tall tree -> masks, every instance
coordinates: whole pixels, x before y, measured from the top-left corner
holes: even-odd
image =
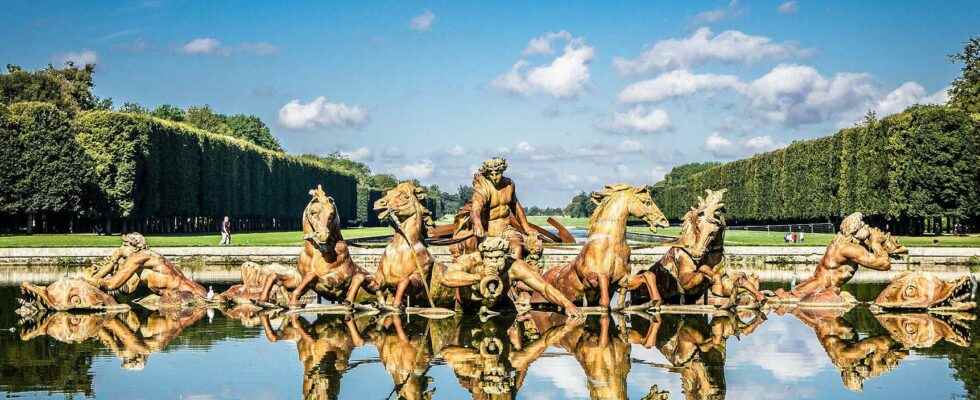
[[[186,122],[196,127],[213,133],[231,136],[234,136],[233,131],[227,126],[225,116],[214,112],[208,105],[189,107],[186,112],[185,117]]]
[[[964,64],[962,68],[962,74],[952,82],[952,86],[949,92],[950,96],[949,105],[960,108],[972,114],[980,113],[980,36],[969,39],[961,53],[949,55],[950,60],[955,63],[960,62]]]
[[[261,119],[251,115],[237,114],[226,118],[225,122],[232,132],[234,136],[241,138],[259,146],[270,150],[282,152],[283,150],[279,142],[271,133],[269,129]]]
[[[155,108],[151,113],[152,116],[163,119],[179,122],[183,122],[185,119],[185,112],[180,108],[176,106],[169,104],[162,104]]]
[[[46,68],[35,71],[27,71],[16,65],[7,65],[7,74],[0,74],[0,102],[8,104],[25,101],[41,101],[55,104],[58,108],[73,114],[82,111],[94,109],[100,102],[98,98],[92,94],[94,65],[90,64],[80,68],[69,62],[63,69],[57,69],[50,65]]]

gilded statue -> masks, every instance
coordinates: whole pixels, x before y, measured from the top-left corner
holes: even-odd
[[[859,266],[881,271],[891,270],[891,258],[909,253],[907,249],[899,244],[894,237],[864,223],[862,213],[856,212],[843,219],[840,229],[826,249],[825,253],[816,268],[813,276],[801,282],[790,291],[776,290],[776,296],[781,299],[799,299],[801,304],[813,303],[818,304],[851,304],[855,302],[852,295],[841,291],[841,287],[851,279]]]
[[[659,299],[656,280],[652,272],[644,271],[635,275],[631,273],[630,260],[631,250],[626,240],[626,224],[629,217],[636,217],[647,223],[653,232],[658,227],[669,227],[667,219],[654,202],[647,188],[620,184],[605,187],[603,191],[592,193],[591,200],[598,205],[589,220],[588,237],[580,252],[573,261],[565,265],[551,268],[543,276],[548,283],[557,288],[570,300],[596,305],[609,310],[611,294],[618,289],[631,290],[645,285],[650,299]],[[536,293],[531,301],[542,302],[544,298]]]
[[[919,310],[952,311],[967,311],[976,308],[974,297],[976,290],[976,281],[970,276],[964,276],[951,281],[946,281],[931,273],[915,271],[903,273],[895,278],[890,283],[874,300],[874,304],[878,309],[887,310]]]
[[[519,284],[541,295],[546,300],[561,307],[568,315],[578,315],[578,308],[558,290],[543,279],[535,269],[520,259],[513,259],[508,240],[498,237],[487,237],[479,246],[479,252],[463,255],[454,262],[445,266],[446,270],[439,282],[433,282],[433,292],[437,291],[437,284],[454,289],[459,293],[457,300],[461,305],[472,310],[479,307],[466,307],[471,304],[491,310],[498,310],[502,308],[515,309],[511,293],[512,289]]]
[[[99,333],[99,339],[104,347],[108,349],[120,359],[123,368],[133,370],[142,370],[151,354],[165,350],[169,344],[181,334],[184,329],[195,324],[207,314],[207,310],[203,308],[190,308],[186,309],[166,309],[156,312],[152,312],[143,319],[133,312],[121,314],[115,318],[106,320]]]
[[[375,202],[374,209],[379,215],[380,220],[389,221],[394,228],[395,233],[385,248],[376,272],[367,287],[373,291],[378,291],[379,301],[385,307],[403,308],[403,302],[407,298],[417,304],[435,305],[427,285],[436,262],[423,240],[426,236],[426,231],[432,224],[430,211],[424,206],[425,191],[411,182],[402,182]],[[439,270],[446,270],[443,265]],[[388,293],[394,290],[394,294]]]
[[[357,301],[359,291],[362,287],[371,290],[372,285],[362,285],[369,277],[368,273],[351,259],[347,243],[343,239],[340,227],[340,217],[333,199],[326,194],[320,184],[314,189],[310,191],[311,199],[302,213],[304,247],[301,253],[297,267],[302,278],[298,283],[292,275],[286,275],[278,279],[269,278],[263,288],[263,301],[267,301],[272,286],[278,282],[287,288],[293,290],[289,302],[291,306],[301,306],[300,297],[308,290],[313,290],[329,300],[342,301],[350,306]]]
[[[122,290],[133,293],[138,287],[144,287],[160,298],[154,302],[156,307],[180,307],[190,305],[202,305],[207,302],[207,289],[185,276],[179,268],[163,256],[149,249],[144,238],[141,234],[134,232],[123,236],[123,244],[113,254],[107,262],[93,270],[86,271],[83,279],[100,289],[109,291]]]
[[[470,220],[473,235],[480,241],[489,236],[501,237],[508,241],[510,249],[515,259],[523,259],[525,236],[537,237],[537,232],[529,224],[523,207],[518,199],[514,182],[503,175],[508,166],[505,159],[497,157],[484,161],[479,170],[474,176],[472,185],[473,189],[470,211]],[[512,218],[517,224],[511,223]]]

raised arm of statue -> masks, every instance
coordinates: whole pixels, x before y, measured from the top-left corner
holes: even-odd
[[[890,258],[887,252],[875,250],[874,252],[870,252],[861,245],[845,245],[841,250],[841,254],[860,265],[869,268],[882,271],[890,270],[891,266]],[[871,247],[876,247],[874,243]]]
[[[127,282],[132,275],[140,271],[146,261],[152,258],[145,252],[139,252],[128,256],[123,266],[113,275],[109,279],[100,281],[100,288],[108,290],[114,290],[119,288]]]

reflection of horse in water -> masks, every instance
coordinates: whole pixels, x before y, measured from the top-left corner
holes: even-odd
[[[295,314],[283,320],[282,326],[277,330],[273,329],[267,315],[261,316],[266,338],[271,341],[288,340],[296,342],[297,351],[304,368],[303,385],[303,399],[337,399],[339,395],[341,377],[347,371],[351,354],[354,348],[364,344],[358,324],[367,325],[367,321],[339,318],[332,316],[320,315],[312,324],[308,324],[304,319]]]
[[[571,301],[581,301],[609,308],[611,293],[621,287],[630,290],[646,285],[648,292],[648,298],[659,299],[656,294],[656,283],[653,273],[645,272],[635,276],[630,273],[630,248],[626,242],[626,225],[628,218],[635,217],[644,220],[652,229],[669,226],[668,221],[656,205],[646,188],[623,185],[608,186],[601,192],[593,193],[592,200],[598,204],[590,219],[588,237],[578,256],[569,264],[551,269],[544,274],[544,278],[548,283],[557,288]],[[535,295],[533,302],[544,302],[540,295]]]

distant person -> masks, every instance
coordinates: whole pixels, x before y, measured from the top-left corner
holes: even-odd
[[[221,225],[221,233],[222,237],[220,245],[231,245],[231,236],[230,232],[231,226],[229,217],[225,216]]]
[[[784,237],[784,242],[786,243],[790,243],[792,240],[792,235],[791,233],[787,233]]]
[[[803,230],[799,232],[799,236],[798,238],[799,242],[803,242],[805,237]]]

